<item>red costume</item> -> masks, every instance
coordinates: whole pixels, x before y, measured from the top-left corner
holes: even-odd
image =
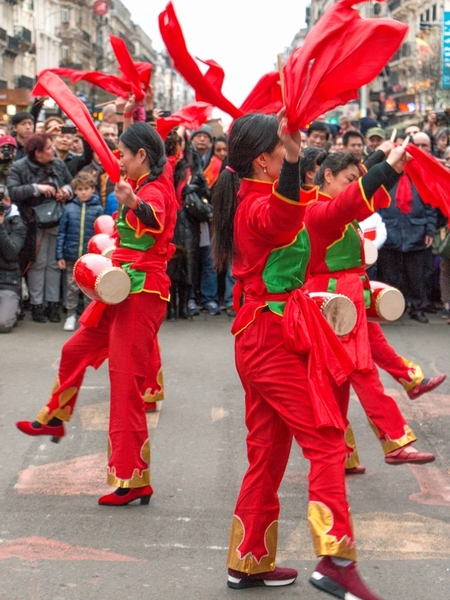
[[[271,183],[244,179],[240,188],[234,226],[235,248],[232,272],[238,281],[235,287],[235,299],[244,293],[244,302],[234,322],[232,330],[236,337],[236,365],[245,391],[248,459],[250,464],[244,477],[232,524],[227,567],[236,571],[254,574],[275,570],[279,505],[277,492],[286,468],[293,436],[300,445],[306,458],[311,462],[308,517],[316,553],[320,555],[333,555],[354,560],[356,554],[344,482],[344,465],[347,449],[344,439],[345,424],[331,389],[330,377],[342,382],[353,366],[315,304],[306,297],[300,289],[305,278],[309,255],[309,239],[303,223],[305,204],[282,197]]]
[[[345,416],[348,409],[350,382],[354,388],[369,419],[370,424],[378,437],[386,454],[411,443],[416,439],[393,399],[385,393],[373,360],[371,342],[366,314],[366,307],[370,301],[370,289],[365,270],[363,238],[357,222],[366,218],[378,208],[389,205],[390,198],[384,186],[368,199],[365,187],[369,181],[378,176],[379,187],[385,182],[387,163],[373,167],[368,174],[352,184],[343,192],[334,198],[318,192],[318,201],[308,207],[305,217],[306,226],[311,238],[311,254],[310,269],[307,285],[308,291],[326,291],[344,294],[354,302],[358,313],[357,323],[353,331],[340,339],[356,367],[344,384],[337,387],[337,396]],[[373,343],[376,349],[382,349],[384,337],[380,328],[369,326],[374,336]],[[356,449],[345,465],[350,468],[358,465]],[[349,427],[347,443],[354,447],[353,435]],[[380,352],[376,355],[380,361]]]
[[[159,357],[157,334],[166,312],[170,281],[165,272],[168,260],[173,252],[172,239],[176,216],[176,200],[169,165],[155,181],[145,184],[146,175],[133,185],[137,197],[150,207],[156,226],[149,227],[139,220],[135,211],[121,207],[117,218],[118,246],[112,257],[113,262],[127,271],[131,280],[131,293],[122,303],[110,307],[94,300],[80,319],[82,326],[63,346],[58,378],[49,403],[38,413],[37,422],[46,425],[53,417],[69,422],[73,413],[86,368],[90,365],[97,369],[108,357],[111,388],[108,463],[108,484],[118,487],[135,489],[150,483],[150,449],[143,397],[148,379],[146,368],[153,356]]]

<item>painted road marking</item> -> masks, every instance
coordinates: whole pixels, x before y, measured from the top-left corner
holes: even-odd
[[[109,423],[109,412],[110,402],[102,402],[96,404],[80,407],[79,412],[80,417],[83,429],[86,431],[94,430],[99,431],[108,431]],[[158,411],[153,413],[146,413],[147,423],[149,429],[155,429],[158,424],[160,412]]]
[[[229,411],[226,410],[220,407],[213,407],[211,410],[211,418],[213,422],[220,420],[229,416]]]
[[[144,559],[139,559],[123,555],[92,548],[68,544],[54,540],[38,537],[30,537],[7,541],[0,542],[0,560],[15,558],[26,561],[35,562],[39,560],[61,560],[80,561],[84,560],[95,561],[118,562],[144,562]]]
[[[352,515],[359,559],[372,560],[417,560],[448,559],[450,555],[450,549],[448,542],[450,531],[450,523],[412,513],[376,513],[372,513]],[[303,520],[290,535],[287,547],[277,552],[278,563],[287,560],[316,560],[312,545],[304,542],[311,537],[307,521]]]
[[[413,473],[420,487],[421,491],[410,495],[409,500],[421,504],[445,506],[450,506],[450,475],[447,469],[440,469],[436,467],[427,466],[426,468],[410,464],[409,467]]]
[[[99,453],[80,457],[64,461],[56,462],[45,465],[33,466],[19,472],[18,479],[15,489],[20,494],[28,494],[66,496],[73,495],[102,495],[111,491],[106,482],[106,472],[107,462],[106,453]]]

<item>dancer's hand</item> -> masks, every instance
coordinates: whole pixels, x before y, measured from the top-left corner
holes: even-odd
[[[404,148],[400,146],[397,146],[391,150],[388,157],[387,156],[386,162],[392,166],[397,173],[402,173],[406,164],[412,157],[408,154]]]
[[[287,162],[294,163],[298,163],[301,146],[301,137],[299,130],[290,134],[286,133],[287,123],[287,119],[285,115],[286,111],[284,106],[277,115],[279,125],[278,130],[278,135],[285,148]]]

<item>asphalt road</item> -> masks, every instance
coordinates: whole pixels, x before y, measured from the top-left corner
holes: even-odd
[[[201,316],[190,322],[164,323],[160,337],[163,358],[166,398],[159,412],[148,417],[151,430],[153,496],[149,506],[100,507],[96,499],[111,489],[105,484],[108,407],[108,376],[105,366],[87,373],[75,416],[68,426],[68,435],[57,445],[43,438],[29,438],[14,427],[16,420],[33,419],[47,398],[56,375],[61,345],[68,336],[59,324],[38,324],[26,319],[10,334],[0,336],[0,600],[220,600],[238,597],[313,600],[326,597],[307,583],[316,562],[306,522],[308,465],[295,446],[280,491],[281,507],[278,564],[299,569],[298,582],[284,589],[231,590],[226,587],[226,560],[229,526],[240,482],[246,467],[242,390],[235,371],[229,318],[223,315],[217,317]],[[437,391],[412,403],[392,379],[383,373],[382,380],[395,397],[418,438],[417,448],[436,453],[436,463],[422,466],[388,466],[358,402],[351,401],[350,415],[367,474],[347,478],[359,555],[360,569],[372,589],[386,600],[450,600],[450,381],[446,381]],[[389,340],[401,354],[421,364],[427,376],[450,370],[450,326],[436,315],[427,326],[403,318],[397,323],[384,326]]]

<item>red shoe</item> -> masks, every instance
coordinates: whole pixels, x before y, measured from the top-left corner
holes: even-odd
[[[358,465],[352,468],[347,468],[345,469],[345,473],[346,475],[357,474],[355,475],[363,474],[366,472],[366,468],[362,465]]]
[[[152,413],[157,411],[157,403],[155,402],[145,402],[145,411],[148,413]]]
[[[65,430],[63,424],[54,426],[39,424],[40,426],[36,426],[36,422],[25,421],[21,421],[16,423],[16,427],[22,432],[28,435],[33,436],[50,435],[52,436],[50,441],[57,443],[59,442],[61,438],[65,436]]]
[[[412,400],[419,398],[420,396],[433,390],[443,383],[446,378],[446,374],[441,374],[429,379],[424,379],[421,383],[417,385],[411,390],[407,392],[408,397]]]
[[[324,556],[317,566],[309,581],[313,586],[331,595],[341,599],[364,600],[383,600],[378,596],[374,595],[366,586],[364,582],[361,578],[357,570],[354,561],[346,567],[342,567],[335,565],[329,556]]]
[[[151,485],[135,488],[118,488],[115,492],[102,496],[98,501],[99,505],[120,506],[126,505],[137,499],[140,499],[140,505],[148,505],[153,492]]]
[[[266,586],[269,587],[286,586],[294,583],[297,577],[298,573],[295,569],[275,567],[275,571],[253,574],[249,574],[228,568],[228,578],[227,583],[228,587],[235,589],[241,589]]]
[[[426,453],[417,451],[409,452],[403,447],[390,452],[385,455],[385,462],[388,464],[394,464],[392,465],[409,463],[424,464],[432,462],[435,460],[435,455],[431,453]]]

